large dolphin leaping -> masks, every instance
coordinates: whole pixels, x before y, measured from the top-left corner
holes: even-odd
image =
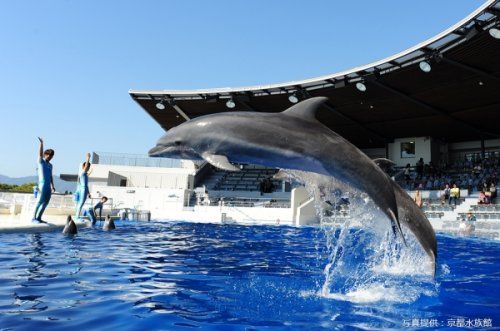
[[[356,147],[321,123],[316,118],[316,112],[328,98],[322,97],[315,97],[303,101],[280,113],[238,112],[220,113],[203,116],[190,120],[168,131],[149,152],[150,156],[159,156],[175,158],[196,159],[202,158],[219,168],[235,171],[240,170],[230,163],[249,163],[278,168],[286,168],[311,172],[334,177],[349,184],[358,190],[366,192],[379,208],[400,228],[396,200],[390,179],[375,163]]]

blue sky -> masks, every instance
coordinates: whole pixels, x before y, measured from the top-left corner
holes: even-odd
[[[240,86],[280,82],[320,76],[374,61],[396,53],[427,39],[457,22],[484,2],[466,0],[372,1],[198,1],[185,0],[173,1],[38,1],[11,0],[2,2],[0,13],[0,147],[0,174],[12,176],[34,175],[38,135],[45,138],[47,147],[55,149],[54,170],[55,174],[74,172],[87,151],[146,153],[163,131],[128,95],[128,89],[180,89]]]

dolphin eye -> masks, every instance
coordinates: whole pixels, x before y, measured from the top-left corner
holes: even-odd
[[[174,142],[176,146],[177,144],[177,146],[181,145],[181,141],[178,140]]]

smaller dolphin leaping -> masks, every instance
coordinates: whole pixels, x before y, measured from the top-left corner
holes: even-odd
[[[68,215],[67,218],[66,224],[62,232],[65,235],[72,235],[77,234],[78,231],[75,223],[70,215]]]
[[[396,200],[389,177],[369,158],[356,147],[321,123],[316,118],[316,112],[328,98],[322,97],[314,97],[303,101],[280,113],[238,112],[210,114],[190,120],[168,131],[149,152],[150,156],[158,156],[189,159],[203,159],[217,167],[233,171],[240,170],[230,162],[258,164],[270,167],[307,171],[334,177],[368,194],[375,203],[400,230]]]

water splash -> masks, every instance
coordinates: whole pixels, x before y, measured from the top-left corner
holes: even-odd
[[[435,296],[435,288],[433,284],[431,262],[411,232],[403,230],[407,243],[407,248],[393,233],[388,219],[384,216],[367,195],[331,177],[294,170],[286,170],[287,175],[296,182],[304,185],[309,194],[315,198],[316,215],[324,235],[327,254],[327,262],[323,270],[324,280],[316,294],[323,298],[360,303],[383,301],[396,303],[413,302],[422,295]]]

